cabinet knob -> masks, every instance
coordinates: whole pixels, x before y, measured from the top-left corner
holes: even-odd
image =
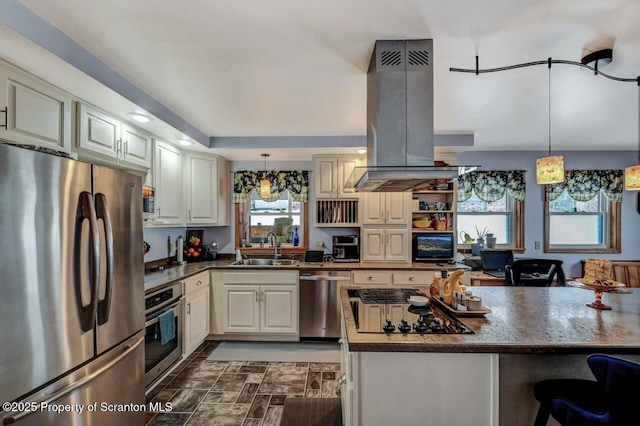
[[[376,279],[372,276],[370,276],[366,278],[370,281],[374,281]]]
[[[338,340],[338,344],[342,345],[344,342],[343,338],[339,338]]]
[[[201,280],[198,280],[196,284],[198,286],[200,286],[202,284]]]
[[[415,281],[415,277],[411,276],[410,278],[409,276],[409,281]]]

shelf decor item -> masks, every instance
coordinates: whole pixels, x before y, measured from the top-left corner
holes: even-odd
[[[487,233],[486,236],[486,244],[487,248],[491,249],[495,248],[497,239],[494,235],[493,233]]]

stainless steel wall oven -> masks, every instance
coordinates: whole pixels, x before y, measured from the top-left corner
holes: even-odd
[[[182,357],[182,283],[180,282],[149,293],[145,297],[145,386],[148,387],[168,369]],[[161,341],[160,328],[158,317],[170,309],[174,309],[175,337],[163,345]]]

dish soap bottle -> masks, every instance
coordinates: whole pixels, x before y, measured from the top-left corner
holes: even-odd
[[[298,227],[294,228],[293,244],[295,248],[296,247],[299,246],[299,240]]]

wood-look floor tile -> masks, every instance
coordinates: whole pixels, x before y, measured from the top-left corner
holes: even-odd
[[[169,402],[177,392],[177,389],[167,388],[166,388],[161,391],[153,398],[152,402],[157,403],[162,403]]]
[[[270,402],[269,400],[269,405],[284,405],[287,395],[271,395]]]
[[[261,365],[268,366],[269,364],[269,362],[267,361],[248,361],[250,362],[246,362],[245,365],[251,365],[249,366],[257,365]]]
[[[266,414],[262,424],[265,426],[279,426],[282,415],[283,410],[283,406],[269,406]]]
[[[326,381],[322,382],[322,397],[340,397],[341,393],[341,389],[340,384],[336,381]]]
[[[221,392],[208,392],[204,399],[201,401],[204,403],[219,403],[222,397],[223,397],[223,393]]]
[[[219,402],[220,403],[231,403],[229,404],[235,403],[239,395],[239,392],[224,392]]]
[[[247,378],[247,374],[221,374],[216,382],[211,389],[212,391],[235,392],[240,392],[245,384]]]
[[[262,423],[263,419],[259,418],[248,418],[244,420],[243,426],[258,426],[262,425]]]
[[[148,424],[148,426],[180,426],[184,425],[191,415],[191,413],[162,413],[156,415]]]
[[[205,426],[214,425],[242,425],[249,408],[248,405],[226,404],[215,404],[203,403],[189,420],[187,424],[196,426],[201,425]]]
[[[301,367],[308,368],[309,364],[308,362],[296,362],[296,366],[299,367]]]
[[[255,397],[250,407],[247,417],[250,418],[262,418],[265,416],[269,403],[271,396],[269,395],[263,395],[259,394],[255,396]]]
[[[309,363],[309,370],[312,371],[318,371],[322,372],[331,371],[339,372],[340,370],[340,363]]]
[[[322,397],[322,390],[320,389],[307,389],[305,395],[306,398],[318,398]]]
[[[258,389],[259,385],[255,383],[245,383],[245,384],[236,401],[237,404],[245,404],[243,403],[249,404],[251,403]]]
[[[205,396],[208,392],[203,390],[183,389],[179,389],[171,399],[170,401],[172,405],[173,412],[190,412],[194,411],[200,402]]]
[[[267,366],[263,365],[258,366],[250,365],[244,365],[239,368],[238,373],[258,373],[262,374],[266,372],[267,368]]]
[[[336,372],[334,371],[330,371],[332,372],[322,372],[322,379],[323,381],[330,380],[336,380]]]
[[[322,385],[322,373],[320,372],[315,372],[309,371],[307,378],[307,383],[306,385],[307,389],[321,389]]]
[[[264,377],[264,374],[251,373],[247,375],[247,378],[246,383],[255,383],[259,384],[263,381]]]
[[[265,375],[265,377],[259,388],[259,393],[268,394],[304,394],[306,378],[306,374],[284,374],[278,371],[273,371],[270,369]]]

